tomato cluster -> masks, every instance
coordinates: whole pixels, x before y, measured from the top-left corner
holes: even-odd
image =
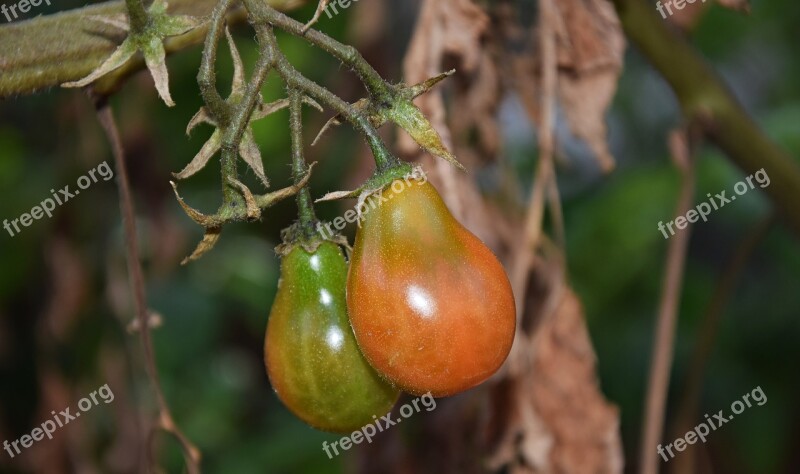
[[[389,411],[398,396],[398,389],[417,395],[429,393],[437,397],[452,395],[482,383],[500,367],[510,351],[515,331],[515,304],[509,281],[499,261],[479,239],[463,227],[450,213],[435,188],[424,179],[397,180],[364,203],[349,268],[337,244],[324,240],[313,253],[296,244],[283,258],[278,293],[270,315],[266,339],[265,356],[270,381],[281,399],[297,416],[316,428],[332,431],[350,431]]]

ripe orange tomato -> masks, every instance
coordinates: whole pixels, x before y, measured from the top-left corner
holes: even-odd
[[[366,200],[362,224],[357,233],[347,284],[347,302],[352,327],[361,350],[372,366],[388,380],[403,390],[418,395],[430,392],[435,396],[448,396],[480,384],[499,368],[509,353],[515,334],[515,304],[510,284],[503,267],[491,251],[452,216],[436,190],[430,183],[416,179],[396,180],[380,194]]]

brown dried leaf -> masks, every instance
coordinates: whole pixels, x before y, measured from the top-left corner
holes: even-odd
[[[555,2],[565,27],[558,36],[560,67],[568,70],[559,75],[559,97],[566,116],[574,133],[586,142],[594,153],[604,171],[612,170],[615,162],[608,150],[605,114],[615,94],[618,79],[622,68],[625,43],[619,20],[612,4],[605,0],[563,0]]]
[[[173,173],[173,176],[178,179],[185,179],[193,175],[205,167],[211,158],[221,147],[222,136],[218,129],[216,129],[197,154],[184,169],[177,173]]]
[[[203,238],[192,253],[181,261],[181,265],[185,265],[192,261],[199,259],[201,257],[215,246],[219,239],[221,234],[221,227],[206,228]]]
[[[558,82],[558,99],[573,133],[587,143],[605,172],[613,168],[613,158],[608,150],[605,114],[616,91],[617,81],[622,68],[625,43],[620,24],[612,4],[604,0],[559,0],[556,4],[556,20],[553,25],[557,34]],[[504,51],[512,51],[511,44],[517,45],[517,53],[510,53],[503,59],[508,62],[514,89],[518,91],[532,122],[539,127],[542,65],[537,45],[537,30],[527,28],[518,22],[518,11],[508,2],[502,2],[498,9],[503,37],[501,47]]]
[[[352,198],[357,197],[361,192],[360,188],[355,190],[349,191],[344,190],[342,191],[335,191],[327,193],[323,196],[315,200],[316,203],[348,198]]]
[[[261,212],[252,193],[247,186],[240,181],[230,177],[229,182],[240,190],[245,199],[246,209],[246,216],[247,220],[252,221],[258,220],[261,216]]]
[[[265,187],[269,188],[269,182],[265,174],[261,154],[253,136],[252,129],[248,127],[243,134],[239,149],[239,153],[243,159],[254,172],[261,181]]]
[[[439,2],[433,7],[423,9],[415,36],[403,67],[407,78],[415,82],[426,75],[421,75],[421,66],[427,74],[455,64],[459,73],[456,77],[455,97],[452,103],[451,123],[449,131],[445,124],[445,111],[440,94],[429,94],[418,100],[419,106],[443,136],[446,144],[453,150],[451,134],[457,144],[463,137],[474,136],[473,146],[455,150],[463,162],[470,163],[469,157],[480,158],[471,151],[476,148],[483,156],[494,157],[499,149],[499,134],[495,118],[501,92],[498,73],[491,52],[485,44],[491,37],[489,16],[471,1]],[[409,151],[408,144],[401,139],[400,145]],[[425,48],[429,42],[434,48]]]

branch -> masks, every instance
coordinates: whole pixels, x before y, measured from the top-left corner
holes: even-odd
[[[701,324],[698,328],[683,385],[681,399],[672,422],[669,439],[681,437],[693,427],[699,415],[698,411],[707,367],[714,345],[723,314],[736,290],[739,280],[755,251],[766,236],[774,223],[774,214],[770,213],[752,228],[738,244],[734,252],[720,275]],[[697,446],[688,446],[679,458],[673,461],[672,472],[676,473],[691,474],[695,473]]]
[[[379,170],[385,170],[399,165],[399,159],[390,152],[369,120],[352,106],[322,86],[307,78],[294,68],[280,50],[272,27],[267,23],[254,23],[260,46],[271,52],[275,69],[284,81],[287,88],[300,90],[331,108],[351,123],[355,129],[365,137],[370,147]],[[244,0],[247,8],[258,8],[259,0]]]
[[[327,52],[352,69],[362,81],[370,95],[379,101],[386,102],[391,100],[391,88],[380,75],[361,55],[355,47],[343,44],[330,37],[295,20],[278,11],[267,3],[245,1],[253,24],[266,23],[277,27],[293,35],[300,37]]]
[[[79,80],[93,71],[111,54],[123,39],[124,32],[112,26],[93,20],[93,16],[125,15],[126,10],[124,1],[113,1],[0,26],[0,99],[22,94],[30,94],[67,82]],[[138,55],[126,64],[96,83],[93,87],[98,94],[106,95],[114,91],[123,79],[144,67],[144,60]],[[216,4],[217,0],[170,0],[170,13],[202,17],[208,16]],[[206,36],[207,27],[200,27],[187,34],[169,38],[164,44],[167,55],[201,43]],[[266,0],[271,6],[283,10],[289,10],[304,4],[306,0]],[[241,22],[245,19],[243,9],[237,8],[228,15],[228,22]]]
[[[651,4],[641,0],[613,0],[626,35],[661,74],[673,89],[688,122],[700,122],[703,126],[705,136],[729,156],[745,173],[752,174],[763,167],[772,181],[764,190],[776,206],[782,216],[796,233],[800,234],[800,201],[797,197],[797,191],[800,187],[800,167],[793,157],[771,140],[748,115],[716,72],[711,69],[700,55],[684,38],[680,33],[671,27],[658,16]]]
[[[650,367],[645,412],[643,419],[640,452],[640,474],[657,474],[660,460],[656,447],[661,439],[663,429],[667,396],[674,349],[675,332],[681,297],[681,290],[691,228],[690,223],[686,228],[674,235],[669,243],[666,259],[666,266],[653,346],[653,355]],[[695,166],[689,150],[687,132],[673,131],[670,136],[670,148],[675,163],[681,173],[682,181],[674,216],[684,216],[692,208],[695,185]]]
[[[539,53],[542,59],[541,79],[542,87],[542,104],[537,118],[535,110],[528,110],[531,120],[541,123],[539,130],[539,154],[537,167],[533,179],[533,185],[523,225],[524,235],[512,259],[511,281],[517,300],[517,317],[518,327],[521,327],[521,319],[525,311],[525,299],[531,267],[541,234],[544,214],[545,191],[555,177],[553,166],[555,100],[558,83],[554,20],[554,7],[553,0],[541,0],[539,4]]]
[[[158,427],[174,435],[181,445],[189,474],[199,474],[201,453],[176,425],[161,388],[151,338],[142,267],[139,258],[137,235],[135,225],[135,214],[122,145],[113,114],[107,102],[101,101],[96,107],[97,116],[112,146],[112,151],[114,156],[126,244],[126,255],[130,282],[132,286],[136,317],[139,324],[139,333],[144,355],[146,372],[157,400],[159,410]],[[148,436],[149,440],[153,436],[152,432]],[[150,443],[146,445],[149,452]]]

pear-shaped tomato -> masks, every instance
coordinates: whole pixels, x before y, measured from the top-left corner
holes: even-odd
[[[375,369],[402,390],[415,394],[430,392],[435,396],[447,396],[471,388],[484,381],[500,367],[510,351],[515,331],[515,305],[511,287],[503,267],[490,250],[451,215],[435,188],[425,180],[394,180],[381,196],[373,195],[362,208],[363,220],[357,233],[348,279],[347,300],[352,326],[361,350]]]
[[[369,365],[360,352],[348,321],[345,296],[347,265],[339,246],[324,240],[312,254],[298,244],[282,258],[279,287],[269,317],[265,345],[265,360],[269,379],[279,398],[296,416],[317,429],[336,432],[349,432],[357,429],[390,411],[400,393],[381,378]]]

